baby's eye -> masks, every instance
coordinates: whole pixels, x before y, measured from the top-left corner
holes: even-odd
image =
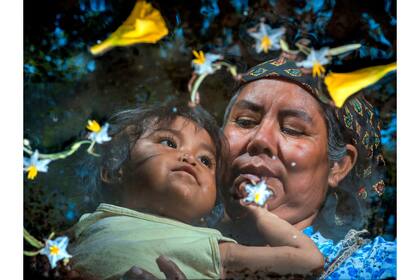
[[[163,145],[165,145],[171,148],[176,149],[177,147],[177,145],[174,140],[167,138],[163,139],[162,139],[159,143]]]
[[[209,157],[205,156],[201,156],[199,159],[201,162],[202,163],[209,168],[211,168],[213,165],[212,161]]]

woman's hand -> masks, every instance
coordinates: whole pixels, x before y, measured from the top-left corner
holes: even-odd
[[[185,275],[173,261],[164,256],[160,256],[155,260],[159,268],[165,275],[166,279],[175,280],[182,280],[187,279]],[[134,266],[123,275],[122,280],[156,280],[159,279],[147,271],[140,268],[136,266]]]

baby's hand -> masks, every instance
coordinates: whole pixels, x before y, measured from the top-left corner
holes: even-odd
[[[258,222],[258,220],[262,218],[264,216],[270,213],[267,208],[267,204],[261,207],[262,206],[259,206],[253,202],[248,202],[244,199],[241,199],[240,202],[241,205],[247,213],[247,217],[252,219]]]

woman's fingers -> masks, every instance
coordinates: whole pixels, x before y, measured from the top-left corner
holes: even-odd
[[[175,263],[166,257],[161,255],[156,259],[156,263],[157,263],[160,270],[165,274],[167,280],[168,279],[173,280],[177,279],[178,280],[182,280],[187,279],[185,275],[179,268]]]
[[[147,271],[143,270],[136,266],[134,266],[129,270],[122,276],[121,280],[157,280],[159,279]]]
[[[172,280],[182,280],[187,279],[185,275],[178,267],[175,263],[164,256],[160,256],[155,260],[160,270],[165,274],[166,278]],[[124,274],[121,280],[157,280],[158,278],[151,274],[151,273],[136,266],[134,266]]]

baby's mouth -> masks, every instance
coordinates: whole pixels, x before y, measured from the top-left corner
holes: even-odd
[[[191,166],[187,165],[182,165],[173,169],[172,172],[184,172],[188,174],[197,182],[198,182],[196,171]]]

